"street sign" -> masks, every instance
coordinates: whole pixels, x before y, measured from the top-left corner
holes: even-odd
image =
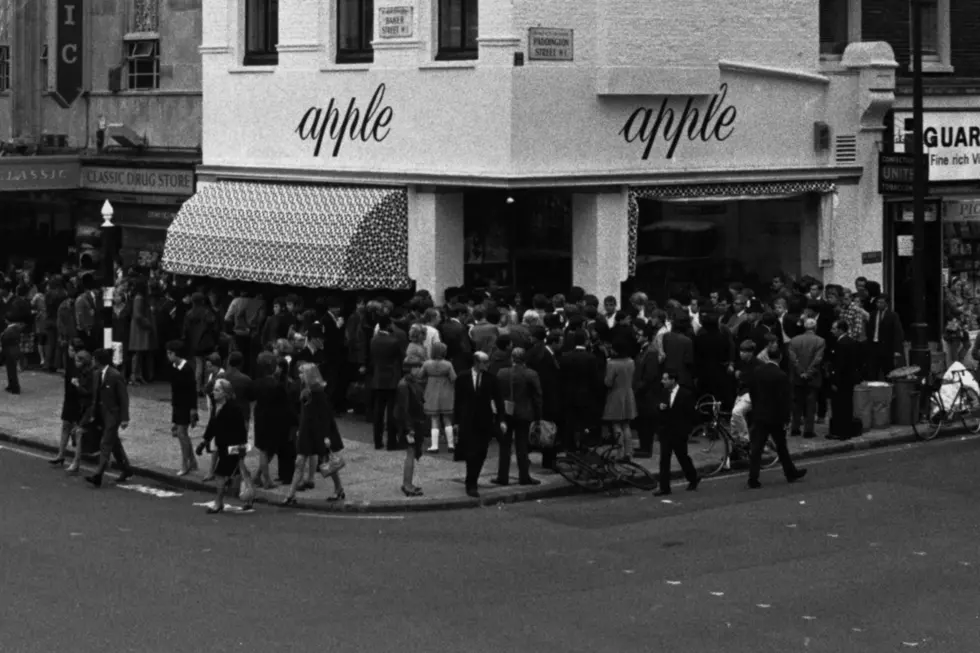
[[[66,110],[83,92],[83,25],[84,19],[83,4],[84,0],[57,0],[57,46],[55,54],[56,68],[56,80],[53,98]]]
[[[914,156],[906,154],[897,154],[879,153],[879,193],[883,195],[910,195],[914,193],[914,166],[915,160]],[[928,184],[928,177],[925,182]]]

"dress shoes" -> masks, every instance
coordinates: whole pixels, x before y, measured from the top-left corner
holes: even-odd
[[[123,484],[129,481],[134,475],[133,471],[129,470],[125,470],[119,475],[116,480],[116,484]]]
[[[93,474],[95,475],[86,476],[84,480],[93,486],[93,487],[97,488],[101,488],[102,484],[102,475],[98,474]]]
[[[757,480],[749,480],[748,483],[748,487],[751,489],[760,489],[762,486],[761,482]]]
[[[805,433],[803,437],[806,439],[811,439],[816,438],[816,434],[811,432],[807,432],[809,433]]]
[[[787,477],[787,481],[791,483],[798,481],[805,477],[807,473],[807,469],[803,468],[797,468],[795,472],[790,476]]]
[[[687,491],[696,491],[701,481],[700,476],[693,481],[689,482],[687,487]]]
[[[670,489],[657,489],[657,490],[653,492],[653,496],[657,497],[670,495],[672,493]]]
[[[504,479],[495,478],[491,480],[491,483],[498,486],[508,486],[509,484],[509,479],[504,480]]]
[[[519,485],[524,486],[536,486],[541,485],[541,481],[537,479],[533,478],[527,478],[519,481]]]
[[[479,499],[480,495],[478,490],[474,488],[467,488],[466,491],[467,496]]]

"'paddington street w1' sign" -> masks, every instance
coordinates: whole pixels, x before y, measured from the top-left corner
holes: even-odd
[[[57,20],[56,27],[57,43],[55,55],[56,67],[56,80],[53,97],[63,108],[69,108],[82,92],[83,88],[83,0],[57,0]]]

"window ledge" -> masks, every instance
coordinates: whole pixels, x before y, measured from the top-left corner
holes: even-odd
[[[940,61],[931,61],[927,60],[923,62],[923,73],[940,74],[950,74],[955,72],[954,67],[947,63]],[[910,73],[914,72],[914,67],[911,62],[906,68]]]
[[[128,41],[156,40],[160,40],[160,36],[159,32],[131,32],[124,35],[123,40]]]
[[[228,68],[228,72],[232,74],[270,74],[275,72],[278,67],[274,65],[246,65]]]
[[[362,63],[357,64],[335,64],[328,66],[324,66],[319,69],[319,72],[324,73],[364,72],[370,71],[372,67],[372,64]]]
[[[476,60],[451,60],[449,61],[436,61],[420,65],[418,70],[440,70],[463,69],[474,69],[478,66]]]

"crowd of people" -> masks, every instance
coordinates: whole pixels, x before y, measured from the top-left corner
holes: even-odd
[[[103,362],[113,354],[102,349],[101,299],[95,277],[70,271],[37,280],[26,272],[2,284],[0,313],[4,318],[2,341],[10,394],[20,392],[17,371],[31,357],[49,371],[65,370],[65,387],[61,464],[81,425],[97,422],[101,426],[103,464],[114,451],[124,470],[129,468],[117,434],[127,426],[125,387],[164,379],[172,385],[172,431],[180,452],[180,475],[198,468],[188,430],[197,424],[199,399],[206,397],[210,415],[204,446],[218,445],[207,475],[227,488],[232,477],[246,473],[240,451],[252,428],[261,463],[250,481],[265,488],[275,484],[269,465],[277,460],[277,481],[289,487],[287,503],[313,484],[317,470],[334,481],[333,502],[347,498],[341,480],[343,441],[334,415],[358,409],[372,422],[375,448],[406,451],[401,490],[409,497],[421,496],[414,465],[425,452],[439,452],[443,442],[456,460],[466,461],[466,491],[473,497],[491,439],[501,444],[495,484],[509,484],[512,448],[516,456],[519,484],[538,484],[530,471],[531,436],[544,425],[557,431],[556,445],[542,449],[542,465],[553,468],[556,453],[606,438],[616,443],[623,458],[651,457],[659,433],[662,469],[669,469],[671,453],[687,468],[686,434],[665,436],[664,423],[680,388],[694,397],[711,394],[733,413],[733,428],[743,436],[780,431],[758,393],[782,397],[777,386],[784,379],[791,436],[815,437],[814,425],[831,416],[829,438],[847,439],[859,433],[851,408],[853,386],[862,380],[881,378],[904,361],[904,336],[901,323],[878,284],[859,277],[852,288],[775,276],[770,287],[756,291],[737,282],[703,295],[689,288],[660,303],[637,291],[622,307],[612,295],[601,300],[578,287],[564,294],[530,296],[494,287],[477,291],[449,288],[438,301],[424,290],[397,302],[382,296],[287,293],[272,295],[258,288],[200,279],[176,279],[157,270],[117,271],[113,301],[113,339],[122,346],[123,361],[116,371]],[[92,379],[111,376],[115,417],[103,416],[109,402]],[[791,481],[798,473],[787,460],[783,468]],[[78,455],[68,471],[78,470]],[[773,379],[770,367],[784,375]]]

